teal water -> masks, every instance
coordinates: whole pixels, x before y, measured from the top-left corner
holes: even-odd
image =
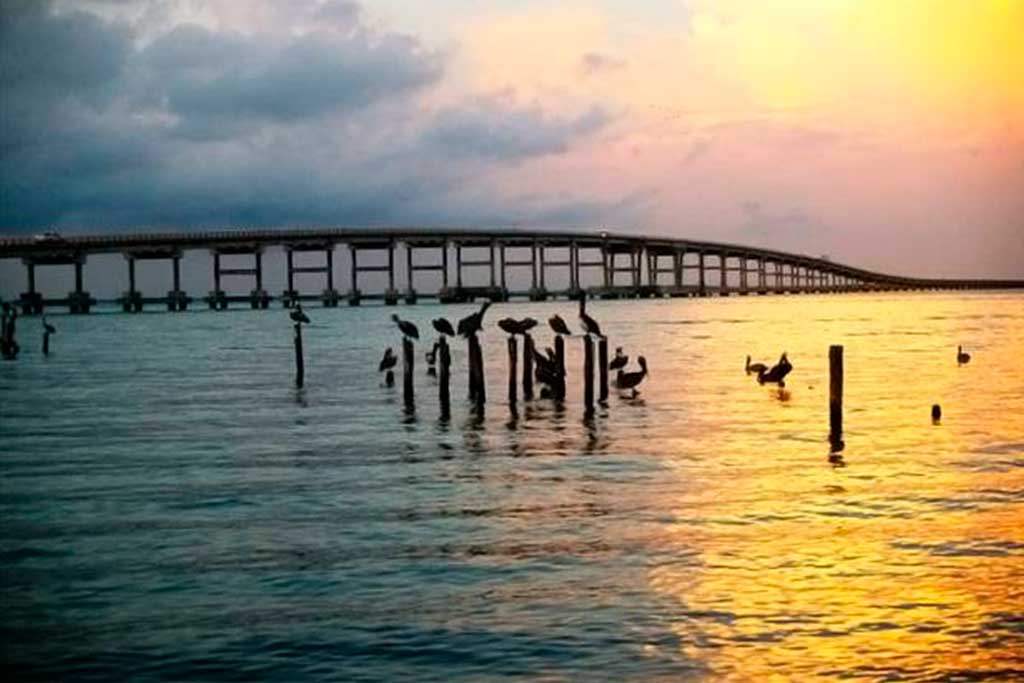
[[[1015,680],[1024,670],[1024,300],[1019,294],[921,294],[596,302],[591,307],[615,345],[646,356],[653,373],[636,399],[616,396],[586,420],[579,399],[580,342],[569,339],[569,400],[564,407],[536,399],[511,412],[505,400],[506,339],[492,324],[501,317],[560,313],[575,325],[574,307],[564,303],[494,305],[485,336],[489,404],[480,418],[465,403],[465,347],[455,343],[451,420],[440,420],[435,381],[425,375],[419,343],[416,411],[404,411],[399,388],[383,388],[375,367],[384,346],[401,346],[388,316],[395,311],[428,330],[430,317],[466,315],[472,306],[309,309],[314,324],[305,331],[307,387],[295,390],[290,326],[283,310],[58,316],[49,359],[39,354],[39,320],[19,319],[20,359],[0,364],[0,548],[3,594],[0,640],[5,667],[22,680],[671,681],[822,680]],[[828,345],[846,346],[846,447],[841,459],[827,457]],[[785,349],[795,367],[785,391],[759,386],[742,370],[745,354],[770,363]],[[957,343],[974,355],[970,365],[956,366]],[[931,404],[943,405],[942,424],[930,421]]]

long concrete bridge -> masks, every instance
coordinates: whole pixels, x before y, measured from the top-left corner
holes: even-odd
[[[325,228],[77,235],[0,236],[0,258],[20,258],[26,270],[26,287],[15,303],[27,314],[39,314],[48,306],[67,306],[72,313],[87,313],[97,303],[85,286],[83,269],[89,255],[119,253],[125,258],[130,288],[117,300],[126,312],[140,312],[146,304],[158,304],[172,311],[184,311],[193,300],[182,287],[180,261],[187,250],[208,250],[213,256],[212,288],[202,300],[212,309],[226,309],[231,302],[266,309],[274,299],[289,307],[302,300],[318,300],[331,308],[343,300],[354,306],[367,299],[382,299],[386,304],[413,303],[423,297],[436,297],[442,302],[460,302],[482,297],[501,302],[517,296],[537,301],[556,296],[633,297],[790,294],[939,289],[989,289],[1024,288],[1024,280],[934,279],[911,278],[869,271],[820,258],[734,244],[592,231],[563,231]],[[170,261],[174,287],[163,296],[145,296],[136,286],[137,262]],[[76,289],[60,299],[45,299],[36,287],[36,269],[51,266],[74,266]],[[281,248],[287,264],[287,288],[276,297],[264,289],[264,251],[269,247]],[[349,250],[348,289],[344,294],[335,287],[334,253],[342,244]],[[295,285],[295,274],[321,274],[324,286],[320,292],[300,292]],[[248,295],[229,295],[221,286],[224,277],[245,278],[252,284]],[[441,288],[430,292],[416,289],[416,273],[440,272]],[[384,273],[388,287],[382,292],[364,292],[361,287],[367,273]],[[322,252],[322,266],[296,266],[294,256],[298,252]],[[251,258],[247,267],[222,267],[221,256]],[[467,285],[467,273],[484,271],[485,285]],[[568,280],[568,287],[548,288],[553,272]],[[404,290],[396,289],[396,274],[404,269]],[[511,287],[513,279],[530,284],[526,289]],[[371,266],[366,258],[384,262]]]

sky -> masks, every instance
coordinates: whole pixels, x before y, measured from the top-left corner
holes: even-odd
[[[208,0],[4,0],[0,5],[0,233],[32,233],[265,226],[450,226],[596,229],[742,243],[813,255],[884,272],[921,276],[1024,276],[1024,0],[714,0],[551,2],[527,0]]]

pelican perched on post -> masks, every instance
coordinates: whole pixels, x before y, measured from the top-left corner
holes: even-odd
[[[419,339],[419,334],[417,326],[411,322],[400,319],[396,314],[392,314],[392,319],[398,326],[404,336],[414,339]]]
[[[311,321],[302,309],[301,303],[297,303],[294,309],[291,310],[290,315],[291,320],[298,324],[310,324]]]
[[[564,320],[559,315],[555,314],[550,317],[548,321],[550,328],[557,334],[562,335],[571,336],[571,332]]]
[[[43,315],[41,320],[44,330],[45,334],[55,334],[57,331],[55,327],[47,322],[45,314]]]
[[[963,351],[962,346],[958,345],[957,358],[958,365],[966,364],[970,362],[971,358],[970,354]]]
[[[455,331],[450,322],[446,319],[442,317],[433,320],[432,323],[433,328],[440,334],[455,337]]]
[[[583,325],[586,334],[595,336],[601,338],[604,336],[601,331],[599,324],[590,316],[585,312],[586,296],[582,294],[579,300],[579,317]]]
[[[460,320],[457,328],[458,334],[466,338],[468,338],[478,332],[482,329],[483,316],[491,303],[490,301],[485,301],[478,312],[472,314]]]
[[[761,363],[751,363],[751,356],[747,355],[745,369],[747,375],[754,374],[760,375],[768,370],[767,364]]]
[[[620,370],[616,378],[616,387],[619,389],[631,389],[634,398],[638,393],[636,387],[641,383],[648,374],[648,370],[645,358],[639,355],[638,360],[641,370],[627,373]]]
[[[616,371],[621,370],[628,364],[629,356],[624,354],[622,347],[617,347],[615,351],[615,356],[609,364],[609,370]]]
[[[524,335],[537,325],[538,323],[535,319],[528,317],[521,320],[516,320],[512,318],[505,318],[497,322],[498,327],[510,335]]]

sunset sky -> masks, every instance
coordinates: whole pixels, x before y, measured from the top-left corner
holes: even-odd
[[[877,270],[911,275],[1024,277],[1024,0],[710,0],[569,2],[438,0],[346,1],[201,0],[5,2],[0,16],[0,232],[271,225],[343,225],[580,227],[737,242],[817,255]]]

